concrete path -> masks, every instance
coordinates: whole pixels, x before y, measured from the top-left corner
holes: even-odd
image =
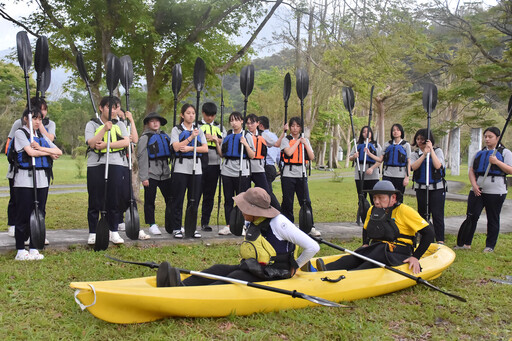
[[[156,246],[191,243],[192,244],[235,243],[240,242],[243,237],[227,236],[219,236],[217,227],[212,225],[214,232],[202,232],[202,238],[185,240],[179,239],[175,239],[162,228],[162,235],[158,236],[151,236],[151,239],[143,241],[133,241],[126,237],[125,232],[120,232],[121,236],[125,239],[125,245],[149,245]],[[51,244],[45,247],[48,249],[66,249],[73,245],[85,245],[88,237],[88,229],[77,229],[73,230],[59,229],[59,230],[47,230],[47,238]],[[329,239],[350,239],[354,237],[360,238],[362,234],[361,231],[362,227],[352,222],[339,222],[337,223],[316,223],[316,228],[322,233],[322,237]],[[512,200],[506,200],[501,213],[501,233],[508,233],[512,232]],[[445,218],[445,230],[447,234],[456,235],[465,217],[465,212],[461,212],[461,216]],[[8,236],[5,230],[0,233],[0,254],[15,250],[15,243],[14,238]],[[450,182],[449,187],[451,192],[447,192],[447,198],[451,200],[456,200],[467,201],[467,195],[454,194],[464,185],[456,182]],[[484,212],[483,212],[478,223],[477,232],[486,233],[486,228],[487,220]],[[414,195],[413,191],[409,189],[406,192],[407,195]],[[144,232],[148,233],[146,227]]]

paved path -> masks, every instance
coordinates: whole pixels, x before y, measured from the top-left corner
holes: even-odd
[[[242,237],[228,236],[218,236],[216,227],[212,225],[214,232],[202,232],[203,237],[198,239],[183,240],[174,238],[162,228],[162,235],[158,236],[151,236],[151,239],[143,241],[133,241],[126,237],[124,232],[120,232],[121,236],[125,239],[125,245],[154,245],[158,246],[188,243],[193,244],[233,243],[240,242]],[[47,237],[51,244],[45,248],[52,249],[66,249],[73,245],[85,245],[88,235],[88,229],[79,229],[71,230],[61,229],[59,230],[47,230]],[[361,238],[361,227],[355,223],[347,222],[339,222],[337,223],[315,223],[317,229],[322,232],[322,237],[329,239],[335,238],[342,239]],[[506,200],[501,213],[501,233],[512,233],[512,200]],[[445,218],[445,233],[456,235],[459,228],[466,216],[458,216]],[[8,236],[4,229],[0,234],[0,253],[5,253],[10,251],[14,251],[14,238]],[[459,190],[463,184],[454,182],[450,182],[449,187],[452,192],[447,194],[447,198],[454,200],[459,200],[466,201],[467,196],[453,193]],[[487,220],[484,212],[478,223],[477,232],[486,233]],[[407,189],[406,194],[414,195],[414,191]]]

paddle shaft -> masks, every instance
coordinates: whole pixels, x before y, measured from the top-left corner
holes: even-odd
[[[342,251],[376,265],[379,267],[384,268],[391,271],[406,277],[418,283],[420,283],[451,297],[458,299],[459,301],[466,302],[466,299],[463,298],[454,294],[449,293],[433,285],[420,277],[417,277],[405,272],[370,258],[332,243],[326,241],[320,238],[314,237],[310,237],[320,243],[325,244],[335,249]]]
[[[223,87],[223,77],[222,75],[221,82],[221,95],[220,114],[221,112],[220,119],[220,127],[221,135],[223,135],[223,124],[224,108]],[[218,199],[217,220],[217,226],[219,226],[220,207],[221,203],[222,182],[222,176],[219,175],[219,190]]]

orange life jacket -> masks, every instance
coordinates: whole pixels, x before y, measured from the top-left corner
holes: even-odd
[[[301,144],[290,135],[289,135],[285,137],[289,140],[289,144],[291,148],[292,147],[297,143],[299,143],[298,147],[296,149],[290,158],[283,150],[282,155],[282,159],[285,164],[292,165],[302,165],[303,158],[302,155],[302,148]],[[304,156],[305,156],[306,163],[307,165],[308,156],[306,152]]]
[[[266,142],[262,136],[260,135],[252,135],[253,140],[253,144],[255,148],[255,154],[254,159],[257,159],[262,160],[266,157],[267,153],[267,147]]]

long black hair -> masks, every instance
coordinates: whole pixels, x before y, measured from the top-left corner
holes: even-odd
[[[361,128],[359,138],[357,143],[359,144],[363,144],[367,141],[366,140],[363,136],[363,132],[366,127],[368,129],[367,133],[367,137],[369,132],[371,136],[371,137],[369,141],[370,143],[375,144],[376,144],[376,141],[374,139],[374,135],[372,130],[371,127],[367,126],[365,126]]]
[[[390,137],[392,141],[394,140],[393,131],[396,126],[400,131],[401,133],[401,139],[404,139],[405,135],[404,130],[401,124],[397,123],[396,123],[394,124],[393,124],[390,130]]]
[[[413,141],[412,146],[417,146],[417,142],[416,141],[417,137],[421,136],[422,137],[426,140],[430,140],[433,147],[435,144],[435,140],[431,130],[429,138],[427,138],[427,129],[425,128],[422,129],[419,129],[416,133]]]

